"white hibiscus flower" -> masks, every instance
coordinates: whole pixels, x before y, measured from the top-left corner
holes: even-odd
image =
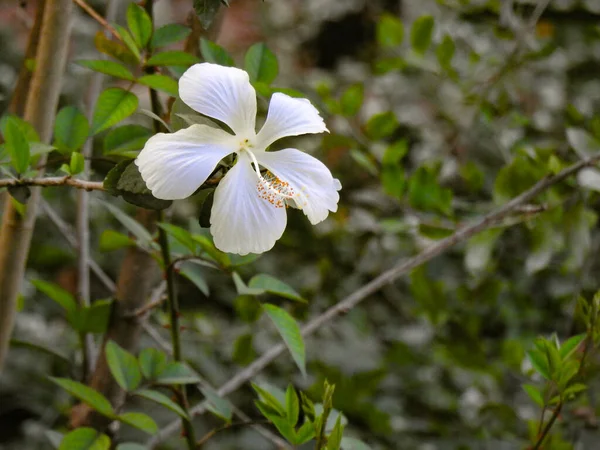
[[[312,224],[317,224],[337,209],[341,185],[322,162],[294,148],[270,152],[265,151],[271,144],[280,138],[305,134],[326,132],[327,128],[315,107],[306,99],[298,99],[276,92],[271,98],[267,118],[261,130],[256,134],[255,127],[257,107],[255,90],[250,84],[248,74],[243,70],[206,63],[193,65],[179,80],[179,96],[189,106],[200,113],[223,122],[229,126],[234,134],[204,125],[194,125],[171,134],[160,133],[150,138],[135,161],[145,182],[156,198],[169,200],[182,199],[190,196],[204,183],[222,159],[233,153],[237,154],[236,162],[217,186],[211,211],[210,228],[216,247],[223,251],[236,254],[261,253],[271,249],[283,233],[287,222],[286,205],[302,209]]]

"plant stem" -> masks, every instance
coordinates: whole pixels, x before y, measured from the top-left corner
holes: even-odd
[[[63,176],[59,177],[32,178],[12,179],[4,179],[0,180],[0,187],[19,186],[55,187],[62,186],[69,186],[88,191],[99,190],[104,190],[103,183],[101,182],[94,182],[73,178],[69,176]]]
[[[560,414],[562,407],[562,402],[559,402],[547,424],[543,429],[536,442],[532,448],[532,450],[539,450],[554,423]]]

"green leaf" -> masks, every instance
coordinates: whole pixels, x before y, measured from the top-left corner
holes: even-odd
[[[372,139],[377,140],[386,138],[393,134],[399,126],[399,124],[394,113],[390,111],[376,114],[368,120],[365,130],[367,135]]]
[[[182,264],[179,268],[179,274],[183,276],[193,283],[204,295],[208,297],[210,293],[209,287],[203,275],[201,268],[196,264],[192,262],[187,262]]]
[[[107,208],[116,219],[131,233],[136,237],[138,241],[144,245],[149,246],[153,239],[151,235],[146,228],[119,208],[112,204],[104,201],[98,201]]]
[[[122,248],[131,246],[135,246],[135,241],[126,235],[110,229],[105,229],[102,233],[100,237],[99,248],[101,252],[109,252],[121,249]]]
[[[344,427],[341,420],[342,416],[339,414],[336,421],[335,425],[331,433],[327,439],[327,450],[339,450],[341,445]]]
[[[420,166],[412,175],[409,181],[408,192],[411,206],[418,210],[431,211],[437,211],[446,215],[451,215],[452,211],[452,190],[443,187],[439,184],[437,171],[430,167]]]
[[[133,81],[135,78],[131,71],[121,64],[117,62],[108,60],[78,60],[77,64],[90,69],[94,71],[118,78]]]
[[[91,388],[85,385],[70,379],[50,377],[50,380],[65,390],[70,394],[91,407],[103,415],[110,418],[114,418],[114,411],[109,401],[102,394]]]
[[[36,131],[32,125],[18,116],[13,114],[8,114],[0,117],[0,131],[4,136],[6,132],[6,127],[9,122],[11,122],[18,127],[25,136],[26,139],[30,144],[34,142],[37,143],[40,141],[39,137]]]
[[[190,232],[178,226],[172,224],[166,223],[159,223],[158,226],[164,230],[168,235],[174,238],[186,247],[191,253],[195,253],[197,247],[197,243],[193,238]]]
[[[136,412],[129,412],[117,416],[117,420],[127,424],[143,431],[151,435],[156,434],[159,430],[158,426],[153,419],[149,416],[145,414]]]
[[[181,51],[164,51],[166,52],[157,53],[147,60],[146,65],[149,66],[183,66],[187,67],[197,63],[201,60],[192,54]]]
[[[193,7],[203,28],[208,29],[216,16],[218,12],[222,2],[222,0],[193,0]]]
[[[191,32],[191,28],[178,24],[167,24],[155,30],[151,40],[151,44],[152,48],[161,48],[180,41],[186,38]]]
[[[306,303],[306,300],[290,286],[282,281],[274,277],[267,274],[258,274],[251,279],[248,285],[250,289],[257,289],[276,295],[295,301]]]
[[[65,435],[60,445],[59,450],[109,450],[111,443],[110,439],[106,434],[100,433],[95,429],[83,427],[85,428],[79,428]]]
[[[446,33],[441,43],[437,46],[436,51],[436,55],[439,63],[441,67],[446,69],[451,68],[451,64],[455,51],[455,44],[451,36]]]
[[[588,389],[588,386],[585,385],[581,383],[575,383],[570,386],[563,392],[563,396],[569,398],[567,397],[573,396],[583,391]]]
[[[302,426],[296,431],[296,438],[294,444],[297,445],[301,445],[309,441],[315,437],[315,432],[314,425],[310,420],[306,420]]]
[[[256,82],[263,83],[268,85],[272,83],[278,75],[279,69],[277,58],[273,52],[263,43],[256,43],[249,48],[245,55],[245,69],[249,76],[252,83]]]
[[[236,338],[233,348],[232,359],[234,362],[240,365],[245,366],[249,364],[253,361],[256,356],[256,352],[253,345],[253,334],[243,334]],[[235,299],[237,300],[239,297]]]
[[[138,100],[137,96],[130,92],[119,88],[109,88],[102,92],[99,97],[97,102],[92,121],[92,134],[96,134],[114,125],[128,117],[134,113],[138,106]]]
[[[238,295],[260,295],[266,292],[264,289],[256,288],[249,288],[237,272],[232,272],[232,278],[234,282]]]
[[[17,123],[10,117],[6,123],[4,132],[5,146],[6,150],[10,157],[13,168],[20,174],[25,173],[29,167],[30,149],[29,144],[25,135]]]
[[[64,153],[74,152],[82,148],[88,138],[89,132],[89,126],[87,118],[76,108],[72,106],[68,106],[61,109],[57,115],[54,127],[54,143],[59,150]]]
[[[132,124],[114,128],[108,132],[104,140],[104,154],[111,154],[127,156],[127,152],[138,151],[142,149],[147,141],[153,134],[151,130],[143,126]]]
[[[164,75],[156,74],[146,75],[139,78],[137,82],[144,85],[156,90],[164,92],[168,94],[173,97],[176,97],[178,94],[178,83],[172,78],[168,76]]]
[[[79,310],[78,313],[73,321],[73,326],[77,331],[85,333],[104,333],[107,329],[112,309],[113,299],[95,301],[90,307],[85,307]]]
[[[138,358],[141,370],[144,377],[150,380],[155,380],[168,366],[166,354],[154,348],[145,348],[140,353]]]
[[[299,412],[299,401],[297,393],[292,384],[289,384],[286,393],[286,414],[288,421],[292,427],[296,427],[295,426],[298,420]]]
[[[64,309],[69,314],[74,314],[77,309],[77,302],[72,294],[55,284],[40,280],[31,280],[31,282],[36,288],[54,301]]]
[[[293,358],[303,375],[306,375],[305,362],[305,348],[303,339],[297,322],[284,310],[272,304],[265,304],[263,307],[275,325],[289,350]]]
[[[530,384],[523,384],[523,388],[530,398],[537,404],[541,407],[544,407],[544,400],[542,394],[539,389],[535,386]]]
[[[98,31],[95,36],[94,43],[98,51],[114,58],[126,64],[137,65],[139,61],[137,57],[126,47],[119,42],[108,39],[102,31]]]
[[[548,380],[552,379],[550,374],[548,361],[546,355],[538,350],[534,350],[526,352],[534,369],[538,373]]]
[[[377,24],[377,29],[376,31],[378,44],[384,47],[396,47],[402,43],[404,36],[404,24],[396,17],[387,13],[382,15]]]
[[[282,417],[285,417],[287,413],[285,408],[273,393],[255,383],[251,383],[252,388],[256,391],[259,396],[260,400],[277,414]]]
[[[121,37],[124,44],[134,56],[136,60],[136,64],[140,62],[141,56],[140,50],[132,35],[123,27],[117,24],[113,24],[113,26]]]
[[[230,402],[226,399],[218,395],[216,391],[205,386],[200,389],[206,400],[208,402],[207,409],[217,416],[230,423],[232,419],[233,407]]]
[[[166,385],[175,384],[193,384],[201,381],[200,377],[188,366],[186,364],[179,362],[173,362],[168,364],[166,368],[156,377],[154,379],[157,383]]]
[[[142,375],[136,357],[121,347],[115,342],[111,340],[107,343],[105,348],[106,358],[110,371],[120,387],[129,392],[135,390],[139,385],[142,379]]]
[[[218,45],[206,39],[201,38],[200,43],[200,47],[202,55],[206,62],[209,62],[225,66],[229,66],[233,67],[235,64],[232,57],[228,53],[227,51]]]
[[[341,111],[344,116],[352,116],[356,115],[359,111],[363,103],[364,95],[364,89],[363,84],[357,83],[347,88],[342,95],[340,101]]]
[[[129,29],[135,42],[140,50],[144,49],[148,43],[151,37],[153,29],[152,21],[145,9],[134,3],[130,3],[127,10],[126,16]]]
[[[213,242],[205,236],[193,234],[194,240],[198,243],[204,252],[213,259],[220,265],[224,267],[228,267],[231,265],[231,261],[229,255],[219,250],[215,247]]]
[[[159,404],[174,412],[184,419],[189,417],[183,409],[176,403],[167,396],[160,392],[153,390],[143,389],[134,392],[133,394],[154,402]]]
[[[572,337],[566,340],[561,346],[559,350],[560,357],[563,361],[569,358],[577,349],[582,342],[586,339],[587,335],[585,334],[580,334]]]
[[[71,175],[75,175],[83,172],[85,165],[85,161],[84,157],[81,153],[73,152],[70,159],[69,170]]]
[[[417,54],[424,55],[431,43],[434,25],[434,17],[427,15],[419,18],[412,24],[411,31],[411,44],[413,49]]]

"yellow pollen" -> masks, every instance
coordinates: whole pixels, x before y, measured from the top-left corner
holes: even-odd
[[[259,197],[267,201],[277,208],[287,207],[285,200],[290,199],[296,196],[295,192],[288,182],[282,180],[269,171],[267,171],[265,175],[260,177],[257,185],[257,189]]]

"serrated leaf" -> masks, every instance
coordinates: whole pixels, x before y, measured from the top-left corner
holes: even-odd
[[[183,409],[176,403],[167,396],[158,391],[146,389],[142,389],[134,392],[134,395],[139,396],[159,404],[174,412],[184,419],[189,417]]]
[[[59,447],[59,450],[109,450],[111,443],[110,438],[105,434],[99,432],[95,429],[84,427],[72,431],[65,435]]]
[[[209,28],[217,14],[221,5],[221,0],[193,0],[193,7],[202,26],[205,30]]]
[[[204,295],[208,297],[210,293],[209,287],[203,275],[202,271],[198,265],[192,262],[188,262],[182,264],[179,268],[179,274],[183,276],[193,283]]]
[[[132,124],[114,128],[105,136],[104,143],[104,154],[125,154],[125,152],[136,151],[142,150],[147,140],[154,134],[151,130],[143,126]]]
[[[189,53],[181,51],[164,51],[166,52],[157,53],[151,56],[146,62],[146,66],[183,66],[187,67],[197,63],[200,61],[197,57]]]
[[[411,44],[413,49],[417,54],[424,55],[431,43],[434,25],[434,17],[427,15],[418,18],[412,25],[411,30]]]
[[[226,399],[218,395],[216,391],[205,386],[200,389],[205,398],[208,403],[207,409],[217,416],[229,423],[232,421],[233,407],[230,402]]]
[[[359,111],[363,103],[364,93],[364,89],[363,84],[357,83],[347,88],[342,95],[340,101],[340,105],[342,114],[346,116],[352,116],[356,115]]]
[[[119,415],[116,419],[120,421],[143,431],[151,435],[156,434],[159,430],[158,426],[153,419],[149,416],[145,414],[136,412],[130,412]]]
[[[123,79],[130,81],[133,81],[135,78],[131,71],[121,64],[117,62],[108,60],[78,60],[77,64],[90,69],[94,71],[118,78]]]
[[[291,316],[284,310],[272,304],[265,304],[263,307],[275,325],[283,339],[293,358],[303,375],[306,375],[305,362],[305,348],[303,339],[298,325],[294,318]]]
[[[85,385],[70,379],[50,377],[50,380],[65,390],[70,394],[88,405],[103,415],[110,418],[114,417],[114,411],[109,401],[102,394],[91,388]]]
[[[206,62],[209,62],[225,66],[229,66],[233,67],[235,64],[233,59],[225,49],[218,45],[206,39],[201,38],[200,43],[200,47],[202,55]]]
[[[136,357],[121,347],[115,342],[111,340],[105,345],[105,353],[107,362],[111,373],[121,388],[129,392],[135,390],[141,382],[142,376]]]
[[[98,51],[119,60],[126,64],[135,65],[139,62],[134,54],[126,47],[120,43],[107,38],[102,31],[98,31],[95,36],[94,43]]]
[[[29,167],[30,149],[26,136],[16,122],[11,117],[6,122],[4,131],[5,149],[10,157],[11,163],[16,172],[20,174],[25,173]]]
[[[155,380],[168,366],[166,354],[154,348],[146,348],[141,351],[138,358],[142,374],[149,380]]]
[[[168,364],[166,368],[153,379],[158,383],[167,385],[174,384],[190,384],[197,383],[201,381],[200,377],[188,366],[186,364],[179,362],[173,362]]]
[[[544,407],[544,400],[542,395],[540,391],[536,386],[529,384],[525,384],[522,386],[524,390],[533,401],[541,407]]]
[[[145,9],[134,3],[130,3],[127,9],[126,15],[128,27],[135,42],[140,50],[144,49],[148,43],[151,37],[153,29],[152,21]]]
[[[144,85],[156,90],[167,93],[171,96],[176,97],[178,94],[178,83],[172,78],[168,76],[164,75],[156,74],[146,75],[139,78],[137,82]]]
[[[76,108],[72,106],[67,106],[60,110],[56,117],[54,128],[54,142],[57,148],[62,152],[75,152],[84,146],[89,134],[89,126],[88,121],[84,114]]]
[[[191,32],[191,28],[178,24],[167,24],[155,30],[151,40],[151,46],[154,48],[164,47],[182,40],[186,38]]]
[[[286,298],[295,301],[306,303],[305,299],[301,297],[299,293],[295,291],[292,287],[280,280],[268,274],[258,274],[249,281],[248,286],[251,289],[256,289]]]
[[[248,72],[251,82],[255,82],[264,83],[268,85],[272,83],[278,75],[279,69],[277,58],[273,52],[263,43],[256,43],[249,48],[245,55],[245,70]]]
[[[97,102],[92,121],[92,134],[96,134],[114,125],[128,117],[134,113],[138,106],[138,100],[137,96],[130,92],[119,88],[109,88],[102,92],[99,97]]]
[[[378,43],[383,47],[394,47],[399,45],[402,43],[404,36],[404,26],[401,20],[390,14],[383,14],[377,24],[376,34]]]

